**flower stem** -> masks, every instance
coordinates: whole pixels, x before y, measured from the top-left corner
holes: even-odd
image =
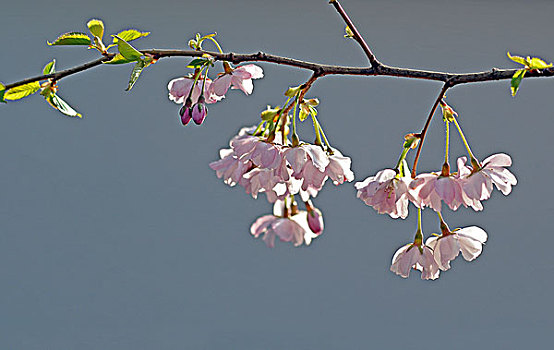
[[[421,151],[427,132],[430,123],[439,103],[444,96],[447,90],[451,87],[451,84],[448,80],[443,86],[433,106],[432,107],[423,129],[422,129],[420,142],[417,151],[414,161],[412,169],[411,177],[415,179],[417,171],[417,166]]]
[[[210,39],[217,47],[220,53],[223,53],[223,51],[221,47],[217,41],[218,40],[216,40],[212,37],[208,37],[208,39]]]
[[[445,158],[444,163],[447,164],[449,163],[449,140],[450,136],[449,131],[449,123],[447,120],[445,123]]]
[[[471,164],[475,163],[479,164],[477,160],[472,152],[468,143],[460,126],[456,118],[454,118],[454,122],[462,139],[465,146],[471,159]]]
[[[422,222],[421,215],[422,209],[420,208],[418,208],[418,225],[416,233],[414,239],[414,245],[418,246],[419,247],[421,246],[423,241],[422,226]]]
[[[396,165],[395,169],[402,170],[400,169],[401,167],[404,159],[405,159],[410,148],[411,147],[404,147],[402,152]],[[404,173],[403,175],[405,175]]]

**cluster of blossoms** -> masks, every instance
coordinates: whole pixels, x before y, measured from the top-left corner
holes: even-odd
[[[410,176],[405,160],[408,151],[418,144],[420,135],[412,134],[407,135],[404,150],[395,169],[385,169],[355,185],[358,197],[381,214],[387,214],[394,218],[407,218],[409,202],[415,206],[420,214],[422,209],[428,207],[436,211],[440,219],[442,234],[429,238],[424,245],[421,229],[421,216],[418,220],[419,225],[414,242],[401,247],[393,257],[391,271],[403,277],[408,277],[411,267],[422,271],[422,279],[437,279],[441,270],[445,271],[450,268],[450,263],[460,252],[467,261],[473,261],[482,252],[482,245],[487,239],[487,232],[475,226],[450,231],[441,214],[443,203],[454,211],[461,207],[470,207],[476,211],[484,210],[481,201],[489,199],[494,187],[501,191],[504,195],[508,195],[517,181],[514,175],[507,169],[512,163],[511,157],[503,153],[491,155],[480,163],[474,156],[456,119],[458,115],[442,100],[443,117],[446,127],[447,150],[441,171]],[[467,165],[467,157],[459,157],[457,161],[458,172],[451,173],[448,159],[449,123],[455,124],[470,155],[471,165]]]
[[[412,203],[418,208],[429,207],[438,212],[442,211],[442,203],[446,204],[451,210],[456,210],[462,205],[478,211],[483,209],[481,201],[489,199],[493,190],[493,185],[505,195],[509,194],[513,185],[518,184],[515,176],[505,168],[511,165],[511,159],[508,155],[502,153],[492,155],[484,160],[482,166],[478,164],[474,167],[466,165],[466,157],[457,158],[458,172],[453,174],[446,174],[442,172],[421,173],[413,179],[408,175],[402,174],[397,170],[389,169],[380,170],[375,176],[366,178],[363,182],[358,182],[354,185],[358,191],[356,195],[368,205],[373,207],[381,214],[387,213],[393,218],[406,218],[408,214],[408,202]]]
[[[220,150],[220,160],[210,163],[210,167],[216,171],[217,176],[230,186],[241,185],[254,199],[261,193],[265,194],[268,201],[278,206],[285,206],[286,210],[280,210],[278,214],[263,216],[252,225],[251,232],[255,237],[265,233],[264,240],[271,247],[276,234],[282,241],[293,241],[296,246],[302,243],[301,236],[306,244],[323,231],[323,221],[321,211],[313,206],[310,199],[317,196],[327,179],[331,179],[335,186],[354,179],[354,174],[350,169],[351,161],[349,157],[343,156],[337,149],[331,148],[325,149],[319,145],[303,143],[293,146],[287,138],[283,139],[281,132],[273,134],[261,132],[256,133],[257,127],[242,128],[229,144],[231,148]],[[299,196],[305,204],[307,211],[298,211],[295,207],[294,195]],[[286,206],[285,202],[290,202],[290,206]],[[300,222],[307,223],[303,226]]]
[[[226,62],[224,63],[225,72],[220,74],[213,82],[207,75],[202,76],[202,69],[196,69],[194,73],[187,76],[174,79],[168,83],[169,99],[178,104],[182,104],[179,114],[183,125],[187,125],[192,120],[198,125],[202,124],[207,114],[208,110],[206,104],[212,104],[222,100],[229,89],[239,89],[247,95],[251,94],[253,90],[253,86],[252,79],[258,79],[263,77],[263,71],[258,65],[250,64],[233,68]]]

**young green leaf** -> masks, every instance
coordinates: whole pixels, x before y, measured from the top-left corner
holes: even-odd
[[[539,58],[534,57],[530,59],[529,64],[529,68],[532,69],[544,69],[549,68],[553,66],[552,63],[548,64],[546,62]]]
[[[523,65],[528,66],[528,63],[525,58],[518,56],[512,56],[508,51],[507,54],[510,59],[511,60],[515,62]]]
[[[117,40],[118,37],[128,42],[139,38],[148,36],[151,32],[141,32],[137,30],[133,29],[129,29],[120,32],[116,34],[117,35],[113,37],[113,43],[117,45],[118,38]]]
[[[349,26],[346,26],[345,29],[345,33],[347,33],[343,36],[346,38],[354,38],[354,34]]]
[[[54,59],[46,65],[43,69],[43,74],[46,75],[50,74],[55,73],[55,59]]]
[[[87,26],[92,35],[97,37],[100,39],[104,38],[103,37],[104,31],[104,25],[102,21],[103,20],[95,19],[90,19],[92,20],[88,21]]]
[[[5,87],[1,82],[0,84],[0,102],[3,103],[8,103],[4,100],[4,96],[6,89],[5,91]]]
[[[521,69],[517,71],[516,72],[513,76],[511,82],[511,90],[512,96],[515,96],[518,90],[520,84],[526,72],[526,70],[525,69]]]
[[[207,62],[207,60],[202,58],[197,58],[199,59],[195,59],[188,64],[190,65],[187,65],[187,68],[194,68],[199,67],[203,65]]]
[[[46,99],[49,104],[54,108],[61,112],[63,114],[70,117],[77,117],[81,118],[82,116],[69,105],[55,94],[50,94]]]
[[[41,88],[39,82],[33,82],[27,84],[15,87],[5,91],[4,96],[4,100],[17,100],[25,97],[35,93]]]
[[[123,57],[129,60],[134,61],[138,60],[143,54],[128,43],[123,39],[122,38],[115,35],[114,37],[118,39],[117,44],[119,52]]]
[[[150,62],[146,60],[142,59],[138,60],[133,69],[131,73],[130,79],[126,91],[130,91],[139,77],[142,72],[143,69],[148,66]]]
[[[133,62],[137,61],[135,60],[131,60],[127,59],[122,55],[119,53],[117,53],[110,61],[102,62],[105,64],[123,64]]]
[[[54,45],[91,45],[91,40],[89,36],[83,33],[77,32],[69,32],[71,33],[66,33],[59,36],[53,43],[47,42],[47,44],[51,46]]]
[[[293,97],[297,95],[300,92],[301,86],[297,86],[295,87],[289,87],[285,93],[285,96],[289,97]]]

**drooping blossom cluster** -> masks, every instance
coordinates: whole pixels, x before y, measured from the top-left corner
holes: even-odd
[[[297,245],[302,243],[299,237],[305,237],[299,232],[310,232],[317,237],[323,230],[323,217],[321,211],[313,206],[310,199],[316,197],[328,178],[336,185],[354,180],[354,175],[350,168],[351,162],[350,158],[342,155],[336,148],[325,150],[323,146],[303,143],[293,146],[286,138],[283,142],[282,133],[275,133],[273,140],[269,142],[267,133],[254,134],[256,127],[241,129],[237,135],[230,140],[230,148],[220,150],[220,160],[212,162],[210,166],[223,181],[230,186],[240,185],[255,199],[261,193],[265,194],[268,201],[272,203],[283,203],[297,195],[304,201],[307,211],[300,211],[289,216],[277,215],[260,217],[252,227],[251,232],[256,237],[263,233],[266,243],[276,235],[283,241],[291,241]],[[302,230],[298,229],[299,220],[308,225]]]
[[[405,159],[409,149],[419,142],[420,134],[407,134],[402,154],[395,169],[385,169],[361,182],[354,183],[358,197],[381,214],[387,214],[394,218],[405,219],[408,215],[409,202],[413,204],[421,215],[421,210],[428,207],[436,211],[440,219],[442,234],[428,238],[424,245],[420,227],[421,223],[421,216],[418,217],[418,231],[413,243],[409,243],[398,249],[392,260],[391,271],[406,278],[412,268],[420,270],[422,279],[438,279],[441,270],[446,272],[450,267],[450,263],[461,251],[465,260],[471,261],[481,254],[483,244],[487,239],[487,232],[475,226],[450,231],[441,214],[444,209],[443,204],[455,212],[462,206],[477,211],[483,210],[482,201],[490,199],[494,186],[504,194],[508,196],[518,179],[506,168],[512,165],[511,157],[503,153],[493,154],[480,163],[474,156],[457,121],[457,113],[443,101],[440,101],[446,133],[446,142],[445,161],[440,171],[410,175]],[[449,123],[455,124],[472,160],[468,166],[466,156],[457,158],[457,172],[451,173],[448,161]]]

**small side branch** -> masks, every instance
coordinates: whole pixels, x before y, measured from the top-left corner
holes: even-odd
[[[343,19],[352,32],[355,39],[361,47],[370,62],[371,66],[375,69],[378,69],[381,64],[377,59],[370,49],[368,44],[367,44],[346,12],[339,2],[335,0],[330,0],[330,4],[332,4]]]
[[[422,146],[424,142],[428,128],[438,106],[440,102],[443,98],[447,90],[452,86],[450,82],[446,82],[440,92],[431,109],[430,113],[420,134],[420,140],[417,151],[412,168],[411,177],[414,178],[416,177],[418,161],[421,153]]]

